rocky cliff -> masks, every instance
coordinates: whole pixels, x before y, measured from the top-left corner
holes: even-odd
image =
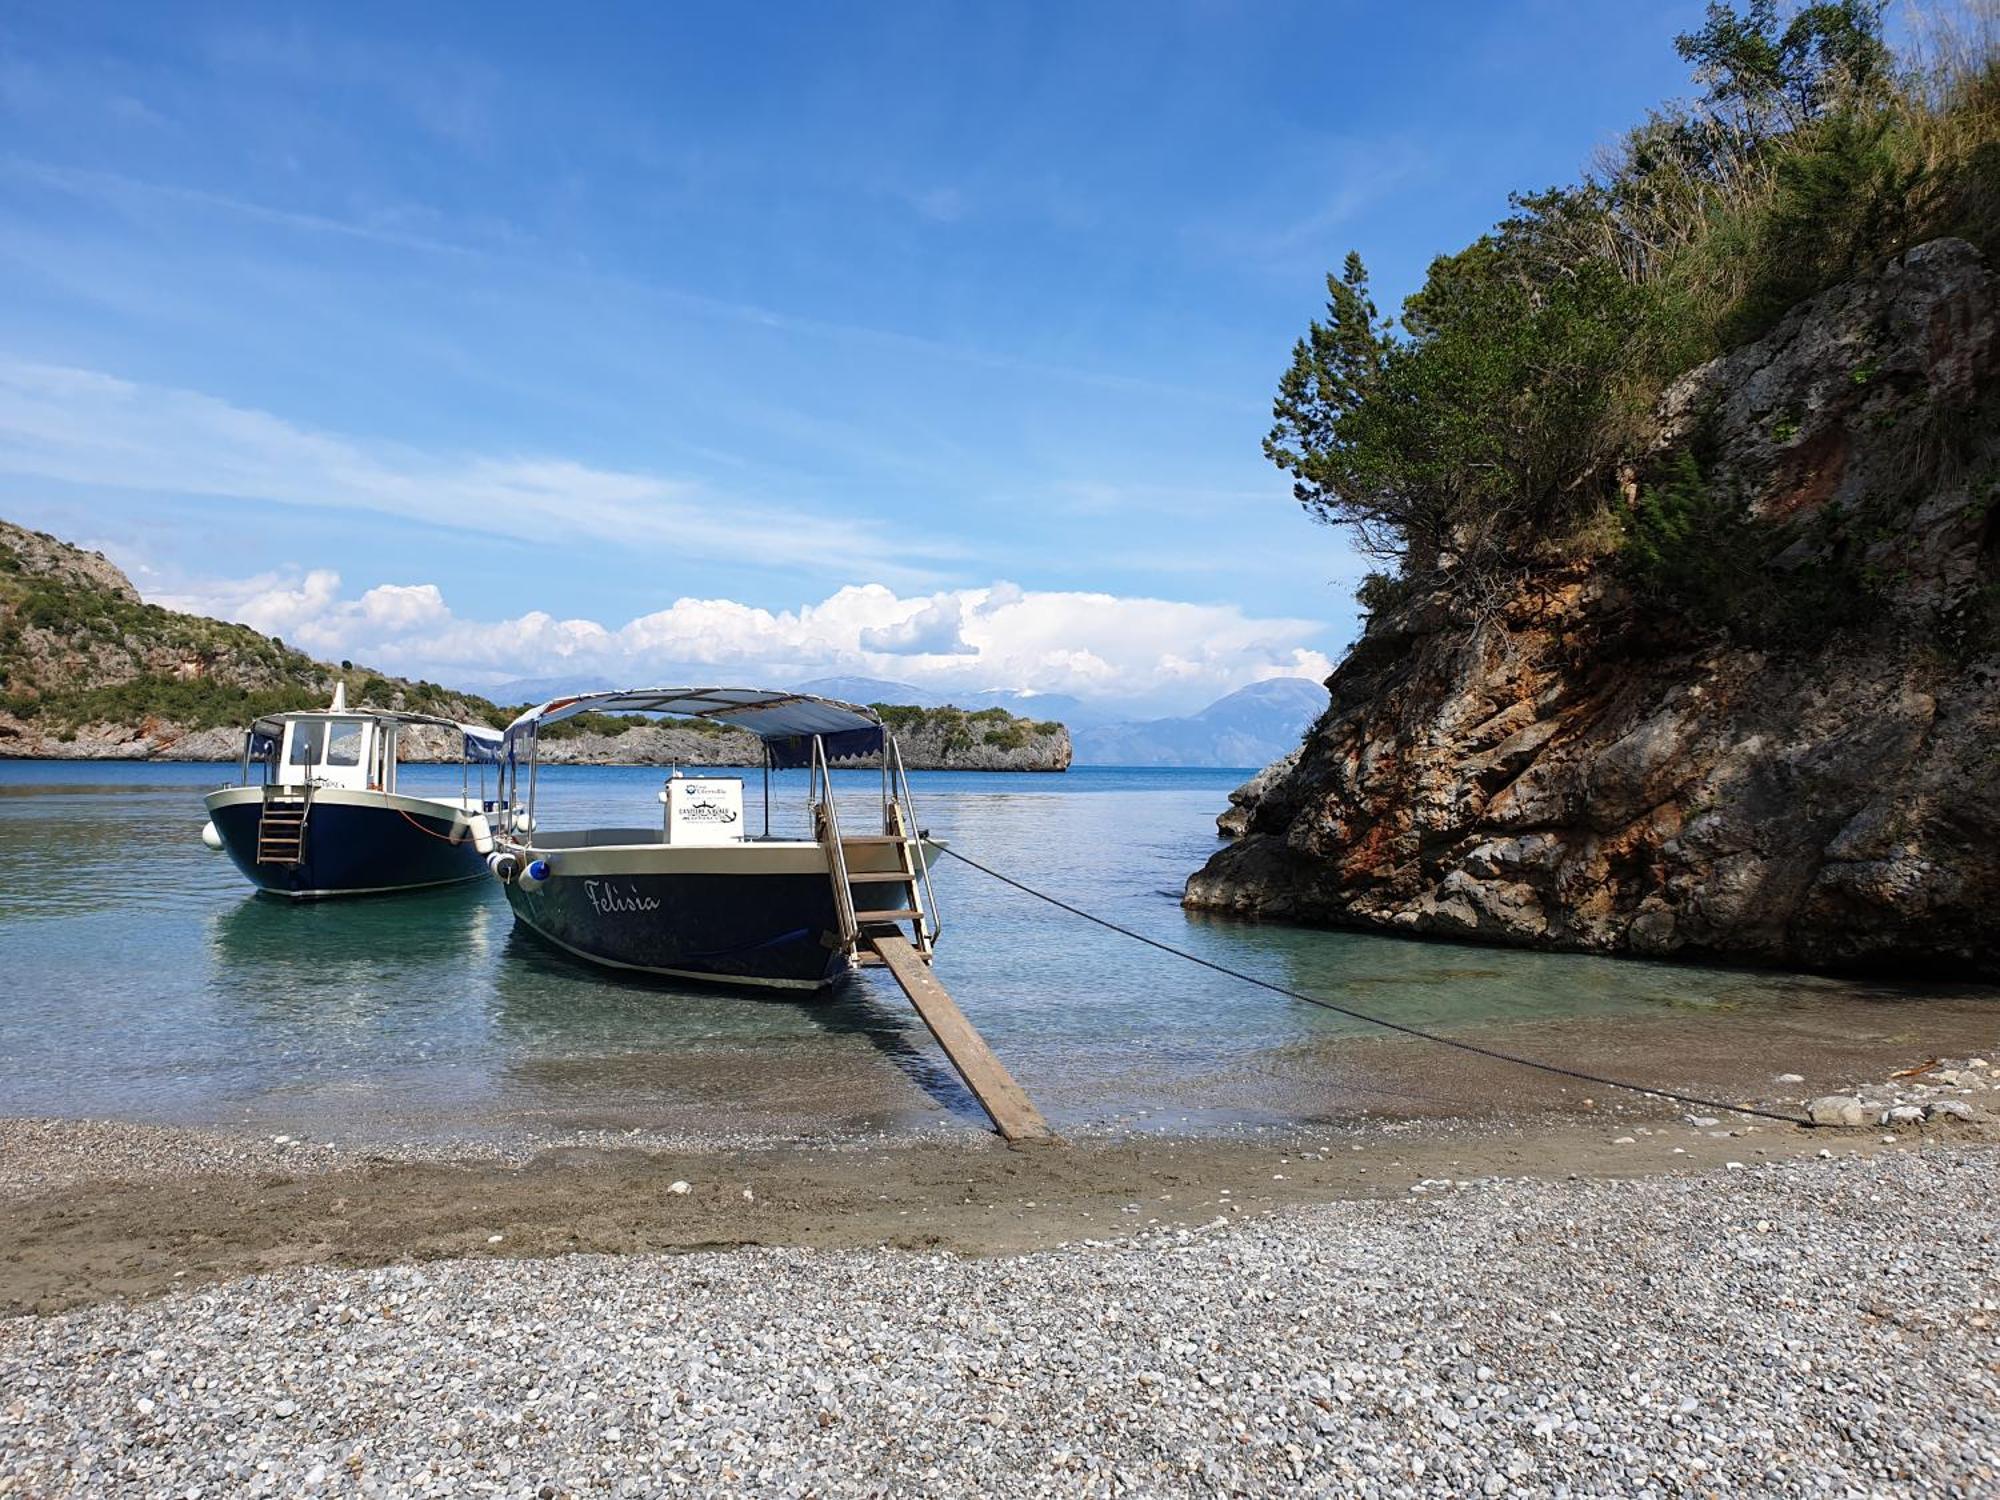
[[[144,602],[125,575],[102,555],[0,520],[0,758],[235,760],[244,726],[261,715],[326,705],[340,681],[351,704],[434,714],[467,722],[505,724],[513,712],[481,697],[352,665],[325,663],[247,627],[167,610]],[[909,769],[1062,771],[1071,763],[1069,735],[1063,725],[1020,719],[1002,710],[890,709],[884,715],[896,727]],[[560,726],[543,744],[552,761],[609,764],[755,765],[762,749],[753,736],[713,726],[589,718]],[[404,743],[409,760],[457,758],[451,734],[416,734]]]
[[[877,706],[896,733],[906,769],[1057,772],[1068,770],[1071,760],[1070,734],[1062,724],[1024,721],[997,709],[972,714],[954,708],[928,709]],[[551,763],[713,766],[755,766],[762,763],[762,744],[746,732],[666,722],[628,727],[618,733],[587,731],[569,738],[544,738],[541,757]],[[879,764],[872,758],[843,764],[865,768]]]
[[[1796,308],[1767,337],[1686,374],[1661,402],[1653,451],[1635,458],[1633,474],[1698,454],[1707,486],[1735,507],[1711,531],[1716,552],[1769,538],[1749,583],[1778,629],[1723,629],[1644,594],[1614,548],[1531,566],[1499,601],[1475,611],[1444,590],[1424,593],[1378,615],[1328,684],[1332,701],[1291,770],[1241,798],[1247,828],[1187,883],[1188,905],[1264,917],[1555,948],[1735,959],[1815,967],[2000,973],[2000,354],[1994,278],[1969,244],[1940,240]]]

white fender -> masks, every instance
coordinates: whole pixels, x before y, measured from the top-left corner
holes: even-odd
[[[467,821],[466,826],[477,852],[483,856],[491,855],[495,846],[495,840],[490,824],[483,813],[473,813]]]
[[[490,872],[503,884],[512,883],[519,862],[512,853],[496,852],[489,857],[487,862]]]
[[[204,823],[201,833],[201,839],[205,846],[212,851],[220,852],[224,847],[223,841],[212,820]]]
[[[551,871],[545,860],[535,859],[522,868],[518,876],[519,884],[526,890],[537,890],[545,883]]]

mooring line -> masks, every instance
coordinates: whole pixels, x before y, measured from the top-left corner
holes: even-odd
[[[1814,1122],[1806,1117],[1711,1099],[1597,1075],[1431,1032],[1282,986],[1178,948],[1069,903],[992,868],[947,845],[937,845],[943,852],[1004,884],[1080,918],[1178,958],[1257,987],[1382,1028],[1475,1055],[1581,1081],[1709,1109],[1736,1113],[1814,1129]]]

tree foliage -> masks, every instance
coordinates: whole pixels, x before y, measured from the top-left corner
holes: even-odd
[[[1893,57],[1882,38],[1882,0],[1829,0],[1782,11],[1777,0],[1751,0],[1741,9],[1719,2],[1676,46],[1705,92],[1691,104],[1662,106],[1576,185],[1516,195],[1511,215],[1463,251],[1439,257],[1394,321],[1377,310],[1359,254],[1328,278],[1325,317],[1312,321],[1280,378],[1264,453],[1293,477],[1295,498],[1319,519],[1353,528],[1360,550],[1401,573],[1470,593],[1620,516],[1647,416],[1666,380],[1694,363],[1759,334],[1797,300],[1941,232],[2000,249],[2000,72],[1989,40],[1931,64]],[[1377,584],[1372,599],[1401,595]]]

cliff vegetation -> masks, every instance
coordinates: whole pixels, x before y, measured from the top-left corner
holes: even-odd
[[[1676,43],[1704,93],[1655,110],[1577,184],[1515,195],[1514,213],[1470,246],[1437,259],[1397,320],[1379,316],[1358,254],[1327,280],[1326,319],[1312,323],[1281,379],[1265,453],[1294,477],[1296,498],[1317,517],[1342,526],[1382,567],[1364,582],[1359,599],[1371,613],[1436,587],[1475,609],[1511,595],[1528,569],[1577,557],[1615,557],[1641,593],[1693,606],[1697,623],[1762,640],[1822,627],[1827,593],[1864,605],[1870,578],[1813,579],[1811,597],[1790,599],[1761,564],[1792,539],[1745,518],[1698,430],[1673,450],[1655,446],[1652,421],[1661,396],[1680,373],[1768,333],[1793,306],[1927,241],[1956,236],[1989,255],[2000,241],[2000,73],[1991,26],[1933,34],[1916,54],[1894,57],[1882,39],[1882,0],[1835,0],[1781,13],[1775,0],[1754,0],[1744,9],[1711,4],[1704,26]],[[1931,472],[1963,460],[1970,422],[1929,431],[1911,454]],[[1828,530],[1866,526],[1865,516],[1827,516]],[[1878,373],[1859,363],[1846,373],[1862,385]]]
[[[1329,683],[1330,705],[1293,760],[1237,794],[1223,830],[1237,839],[1188,882],[1189,904],[1245,914],[1550,947],[1852,968],[2000,973],[2000,343],[1992,254],[2000,240],[2000,69],[1990,23],[1893,56],[1869,0],[1779,8],[1710,6],[1704,26],[1678,40],[1703,96],[1657,111],[1578,185],[1517,197],[1514,214],[1466,250],[1439,259],[1394,326],[1379,317],[1352,256],[1281,380],[1267,454],[1293,474],[1298,499],[1381,561],[1361,589],[1367,628]]]

